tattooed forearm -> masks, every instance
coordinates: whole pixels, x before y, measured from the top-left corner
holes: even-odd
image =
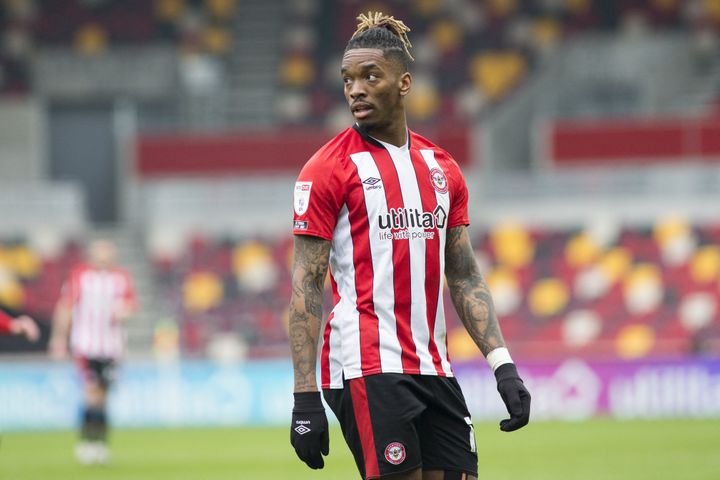
[[[446,260],[445,272],[452,300],[458,314],[471,337],[478,346],[484,356],[494,349],[505,345],[495,312],[491,294],[478,268],[465,226],[448,229],[445,254]]]
[[[329,242],[319,238],[307,236],[295,236],[294,259],[292,273],[292,296],[290,305],[289,326],[290,343],[294,370],[295,392],[312,391],[317,390],[316,373],[316,364],[318,340],[322,321],[322,296],[325,277],[327,272],[330,246]]]

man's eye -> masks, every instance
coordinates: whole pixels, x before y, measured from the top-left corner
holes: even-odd
[[[348,84],[351,82],[351,79],[347,77],[345,77],[341,80],[343,80],[343,83],[347,85]]]
[[[376,74],[369,74],[368,76],[368,80],[373,81],[377,80],[378,78]]]

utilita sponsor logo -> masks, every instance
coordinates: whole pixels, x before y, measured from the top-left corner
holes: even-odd
[[[424,212],[417,209],[410,209],[404,208],[396,209],[392,209],[386,214],[378,216],[378,224],[380,229],[385,230],[389,229],[400,230],[410,228],[415,228],[432,229],[436,228],[441,229],[445,227],[447,216],[445,210],[439,204],[433,212]]]
[[[445,211],[439,204],[433,212],[424,212],[417,209],[392,209],[386,214],[378,215],[378,225],[380,229],[378,236],[382,240],[434,239],[436,234],[435,229],[441,229],[445,227],[447,216]]]

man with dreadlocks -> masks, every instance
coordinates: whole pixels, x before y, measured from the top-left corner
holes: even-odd
[[[529,423],[530,397],[505,346],[488,289],[474,257],[468,234],[467,189],[459,167],[448,153],[407,128],[403,101],[411,89],[409,29],[400,21],[378,12],[359,16],[360,24],[346,47],[340,74],[355,123],[321,148],[302,169],[294,190],[294,256],[289,326],[295,379],[291,442],[298,456],[312,468],[322,468],[329,449],[327,421],[316,380],[316,354],[322,314],[322,291],[329,264],[335,305],[324,327],[320,372],[324,398],[338,419],[363,479],[462,480],[477,479],[477,457],[473,427],[463,395],[452,371],[446,347],[442,280],[444,272],[453,302],[462,322],[494,371],[499,392],[511,416],[500,422],[501,431],[513,431]]]

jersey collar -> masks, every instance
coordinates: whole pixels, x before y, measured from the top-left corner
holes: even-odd
[[[377,147],[382,148],[386,148],[383,144],[368,134],[367,131],[356,123],[352,127],[363,139],[363,140]],[[411,148],[411,133],[409,129],[407,131],[407,146],[408,152]]]

